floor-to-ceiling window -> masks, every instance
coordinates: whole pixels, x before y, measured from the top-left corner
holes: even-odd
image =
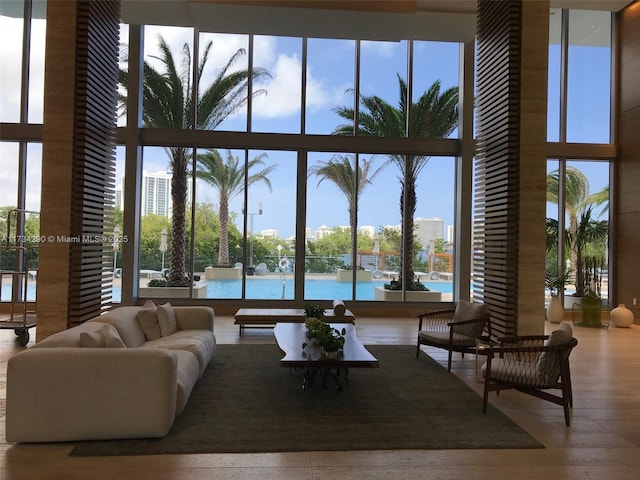
[[[189,28],[145,27],[143,57],[147,70],[142,91],[142,135],[145,146],[141,190],[139,254],[140,288],[171,282],[176,208],[173,180],[178,172],[196,192],[186,192],[184,238],[184,276],[205,285],[204,298],[218,299],[317,300],[339,298],[350,300],[377,300],[376,290],[399,286],[399,290],[436,290],[442,294],[436,300],[453,300],[453,242],[446,234],[454,224],[455,161],[458,143],[436,143],[458,135],[458,97],[460,50],[459,43],[366,41],[269,36],[198,33]],[[157,202],[162,174],[172,181],[164,191],[172,207],[161,213]],[[330,136],[345,137],[357,149],[346,153],[336,150]],[[386,137],[386,147],[367,148],[371,137]],[[150,232],[152,216],[163,218],[166,225],[157,225]],[[401,282],[404,271],[411,271],[410,281]],[[162,136],[144,130],[149,127],[162,130]],[[335,69],[335,58],[341,59],[342,68]],[[186,144],[182,132],[190,129]],[[352,177],[335,177],[336,171]]]
[[[610,175],[614,152],[611,144],[612,68],[612,17],[610,12],[552,9],[550,17],[548,133],[550,150],[562,154],[549,160],[547,166],[547,264],[548,291],[564,298],[565,308],[571,309],[585,297],[595,296],[606,305],[609,297],[609,227]]]
[[[0,102],[0,120],[2,135],[0,143],[0,269],[3,273],[0,295],[1,302],[35,301],[37,286],[38,258],[39,244],[50,239],[40,237],[39,219],[41,182],[42,147],[38,124],[42,123],[43,113],[44,55],[46,20],[46,1],[15,1],[5,2],[0,6]],[[8,273],[12,271],[22,272],[19,276]]]

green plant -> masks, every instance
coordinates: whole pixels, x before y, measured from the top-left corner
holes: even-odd
[[[339,330],[333,327],[319,318],[313,317],[308,317],[305,321],[305,327],[308,329],[306,334],[308,339],[324,349],[324,351],[330,352],[339,350],[344,346],[345,340],[346,329]],[[304,341],[302,344],[302,350],[310,343]]]
[[[305,317],[308,319],[313,318],[322,320],[324,317],[324,313],[325,309],[321,306],[317,304],[313,305],[309,305],[304,308],[305,313]]]
[[[569,282],[571,277],[572,271],[569,269],[565,271],[559,270],[557,265],[548,265],[545,269],[545,287],[549,289],[551,295],[556,297],[561,289],[563,290],[565,285]]]
[[[407,291],[429,291],[431,290],[419,281],[414,281],[407,285]],[[402,290],[402,280],[393,280],[389,283],[384,283],[384,289],[389,290]]]
[[[183,278],[185,279],[175,281],[164,279],[153,279],[148,282],[148,287],[187,287],[190,285],[190,281],[188,277]]]

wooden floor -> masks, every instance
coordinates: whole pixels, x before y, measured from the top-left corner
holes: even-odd
[[[276,480],[415,479],[549,479],[640,479],[640,325],[635,325],[630,329],[602,329],[577,328],[573,331],[579,342],[571,357],[574,398],[572,427],[564,427],[562,407],[513,391],[502,392],[499,398],[492,394],[490,401],[545,445],[546,449],[526,450],[486,450],[311,452],[255,454],[215,454],[86,458],[67,457],[71,444],[23,445],[8,445],[4,437],[4,423],[7,359],[22,349],[15,344],[13,330],[0,330],[0,445],[1,452],[0,478],[8,480],[39,479],[83,480],[244,479]],[[359,336],[365,344],[414,344],[417,322],[413,319],[376,319],[360,318],[356,322]],[[272,330],[250,330],[240,337],[231,317],[216,317],[216,335],[219,343],[257,343],[274,342]],[[454,354],[453,372],[480,393],[482,385],[475,381],[475,356]],[[446,366],[446,356],[439,350],[425,349],[429,354]],[[478,411],[483,402],[478,396]]]

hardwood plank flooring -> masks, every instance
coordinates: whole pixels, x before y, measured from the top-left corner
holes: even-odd
[[[634,325],[629,329],[605,329],[575,328],[574,333],[579,342],[571,357],[574,403],[571,427],[565,427],[561,407],[514,391],[505,391],[498,397],[492,394],[490,401],[545,445],[546,449],[526,450],[457,450],[271,453],[267,454],[213,454],[85,458],[67,457],[71,444],[21,445],[6,444],[4,434],[7,359],[23,349],[16,344],[12,330],[0,330],[0,478],[10,480],[50,479],[55,480],[124,480],[258,479],[262,480],[381,479],[462,479],[493,480],[497,478],[520,479],[599,479],[603,478],[640,479],[640,325]],[[414,344],[417,324],[414,318],[357,318],[358,335],[365,344]],[[215,328],[218,342],[227,344],[275,342],[271,329],[249,330],[241,338],[232,317],[217,316]],[[476,382],[476,364],[474,356],[455,354],[452,372],[481,394],[482,384]],[[446,351],[422,347],[424,351],[446,366]],[[556,327],[547,323],[548,332]],[[478,410],[483,401],[478,396]]]

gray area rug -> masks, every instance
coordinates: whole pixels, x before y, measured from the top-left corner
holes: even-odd
[[[482,398],[459,379],[425,354],[415,359],[415,346],[374,346],[366,347],[379,359],[380,369],[349,369],[349,387],[338,393],[331,384],[325,389],[316,383],[312,389],[302,391],[303,370],[283,368],[278,365],[282,355],[276,345],[220,345],[213,360],[196,386],[186,407],[165,438],[109,441],[90,441],[77,443],[69,455],[82,456],[216,453],[355,450],[544,448],[544,446],[491,405],[486,415],[482,413]]]

